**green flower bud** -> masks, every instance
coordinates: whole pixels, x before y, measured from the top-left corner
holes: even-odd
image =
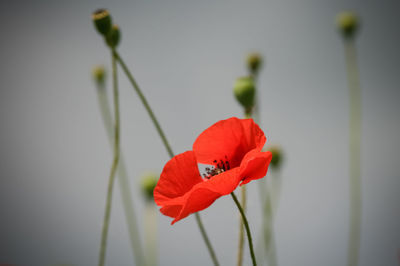
[[[104,66],[100,65],[99,66],[95,66],[92,70],[92,75],[95,81],[98,85],[104,85],[105,79],[106,74]]]
[[[153,201],[153,192],[156,185],[158,181],[159,177],[159,175],[155,173],[147,173],[141,177],[141,188],[146,200]]]
[[[336,23],[339,30],[343,35],[344,37],[349,38],[353,37],[357,30],[359,26],[359,21],[357,17],[353,12],[349,11],[343,11],[336,16]]]
[[[282,162],[282,152],[281,148],[277,146],[272,146],[274,147],[270,147],[269,150],[272,154],[272,159],[270,164],[272,168],[277,169],[279,168]]]
[[[96,28],[99,33],[103,35],[106,35],[111,29],[112,22],[110,14],[108,10],[104,9],[98,9],[92,14],[92,18],[94,22]]]
[[[250,111],[254,104],[255,92],[255,86],[253,78],[249,77],[242,77],[237,79],[234,85],[233,91],[236,98],[239,102],[245,109],[246,113]]]
[[[117,46],[119,44],[120,38],[120,33],[119,26],[117,25],[113,25],[110,31],[107,33],[106,37],[106,41],[109,46],[113,48]]]
[[[247,67],[251,74],[257,74],[261,67],[262,67],[263,61],[262,57],[260,54],[256,53],[251,53],[253,54],[249,54],[247,58]]]

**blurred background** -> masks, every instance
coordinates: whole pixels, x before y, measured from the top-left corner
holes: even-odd
[[[260,52],[266,60],[259,79],[261,123],[268,139],[267,144],[280,144],[285,155],[281,173],[282,191],[275,221],[275,235],[279,265],[345,265],[347,252],[349,200],[348,171],[348,93],[343,42],[334,24],[337,12],[348,9],[355,11],[361,19],[361,28],[356,39],[362,94],[362,194],[363,200],[360,257],[360,265],[399,265],[400,227],[399,100],[400,52],[399,12],[400,4],[398,0],[366,1],[291,0],[239,1],[14,1],[5,0],[0,3],[1,42],[0,139],[0,262],[18,265],[96,265],[105,203],[105,195],[112,155],[97,103],[95,86],[90,72],[95,64],[104,64],[110,73],[110,53],[92,25],[91,13],[99,7],[108,8],[123,33],[119,51],[144,91],[176,153],[189,150],[198,135],[216,121],[234,116],[242,117],[242,109],[231,94],[235,78],[246,74],[245,59],[249,52]],[[138,222],[143,226],[144,199],[139,187],[141,173],[150,170],[161,172],[168,156],[147,114],[124,74],[120,70],[120,86],[123,151],[126,159]],[[171,219],[160,214],[157,218],[159,237],[158,252],[160,265],[212,265],[193,216],[170,226]],[[222,265],[234,265],[236,257],[238,214],[231,197],[223,197],[200,213]],[[118,184],[115,186],[107,255],[107,265],[132,265],[133,261]],[[261,218],[257,181],[248,185],[248,216],[255,239],[260,237]],[[250,264],[249,251],[245,248],[245,265]],[[108,90],[112,91],[109,74]]]

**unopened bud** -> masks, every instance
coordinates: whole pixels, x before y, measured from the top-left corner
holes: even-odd
[[[96,28],[100,34],[105,35],[111,30],[112,22],[110,14],[108,10],[104,9],[98,9],[92,14],[92,18],[94,22]]]
[[[237,79],[234,85],[233,90],[234,94],[236,98],[239,102],[245,109],[246,113],[250,111],[254,104],[255,92],[255,86],[253,78],[249,77],[242,77]]]
[[[249,54],[247,58],[247,66],[250,73],[253,74],[253,75],[258,73],[262,66],[263,60],[261,55],[257,53],[251,53],[253,54]]]
[[[107,34],[106,36],[106,40],[107,44],[111,47],[115,47],[119,44],[120,38],[120,33],[119,26],[117,25],[113,25],[111,29]]]
[[[95,66],[92,71],[92,75],[95,81],[98,85],[103,85],[105,81],[105,78],[106,74],[104,66],[100,65],[99,66]]]
[[[348,11],[343,11],[336,16],[336,23],[339,30],[343,35],[344,37],[349,38],[353,37],[357,30],[359,26],[359,21],[357,17],[354,12]]]
[[[146,200],[153,201],[153,192],[156,185],[158,181],[159,177],[159,175],[155,173],[147,173],[142,177],[141,182],[141,188]]]
[[[271,167],[275,169],[278,169],[280,166],[282,162],[282,149],[280,147],[276,146],[273,146],[269,148],[269,150],[272,154],[272,159],[270,163]]]

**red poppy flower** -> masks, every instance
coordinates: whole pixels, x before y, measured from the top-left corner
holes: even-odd
[[[266,141],[264,134],[252,119],[245,119],[231,118],[216,123],[204,131],[196,140],[193,146],[193,151],[188,151],[174,157],[165,165],[154,191],[154,198],[157,205],[161,206],[160,212],[174,218],[172,224],[186,217],[191,214],[204,209],[211,205],[217,198],[229,194],[235,190],[238,185],[242,185],[265,176],[272,157],[271,153],[261,151]],[[198,167],[198,163],[207,164],[212,167],[206,168],[206,173],[201,177]]]

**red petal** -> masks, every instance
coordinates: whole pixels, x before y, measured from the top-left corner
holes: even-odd
[[[192,189],[194,185],[198,184],[199,182],[203,182],[199,172],[196,159],[193,151],[188,151],[174,157],[165,165],[153,193],[156,204],[160,206],[167,205],[180,205],[182,200],[179,198]]]
[[[235,190],[238,185],[240,181],[239,168],[236,168],[212,177],[209,179],[195,185],[191,191],[187,194],[184,205],[179,215],[172,222],[172,224],[186,217],[191,214],[202,210],[208,207],[218,198],[224,195],[229,194]]]
[[[245,157],[244,157],[240,167],[240,176],[242,180],[241,185],[246,184],[253,180],[262,178],[267,174],[268,168],[272,158],[272,153],[268,151],[266,152],[261,152],[255,149],[247,153]]]
[[[228,160],[231,168],[239,166],[242,159],[249,151],[256,148],[260,151],[264,145],[266,141],[263,131],[259,127],[252,119],[239,119],[234,117],[226,120],[222,120],[216,123],[201,133],[193,145],[193,151],[195,152],[197,160],[201,163],[216,165],[215,160],[221,160],[225,161]]]

